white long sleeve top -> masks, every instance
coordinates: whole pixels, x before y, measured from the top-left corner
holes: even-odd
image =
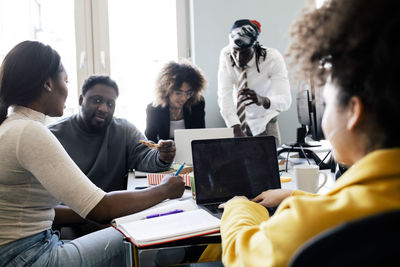
[[[0,245],[50,229],[54,219],[54,207],[61,202],[66,204],[84,218],[100,201],[106,193],[90,181],[75,164],[55,137],[44,125],[45,115],[25,107],[17,106],[8,117],[0,126]]]
[[[283,57],[276,49],[271,48],[267,48],[267,55],[265,60],[260,60],[259,65],[260,72],[257,71],[255,56],[248,62],[247,75],[247,80],[248,88],[253,90],[260,96],[268,97],[271,102],[269,109],[265,109],[262,105],[258,106],[254,104],[247,106],[245,110],[246,118],[246,122],[254,136],[264,131],[267,123],[281,112],[288,110],[291,104],[291,98],[290,87],[285,63]],[[221,114],[227,126],[231,127],[236,124],[240,124],[236,111],[238,87],[238,78],[241,72],[237,67],[233,66],[230,57],[231,46],[226,46],[220,52],[218,76],[218,102]]]

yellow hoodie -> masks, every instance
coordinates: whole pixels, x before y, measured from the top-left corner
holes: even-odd
[[[222,248],[223,250],[222,259],[225,266],[286,266],[297,249],[308,240],[325,230],[344,222],[391,210],[400,209],[400,148],[374,151],[367,155],[351,167],[336,183],[333,189],[327,195],[315,195],[295,190],[292,195],[283,201],[274,215],[270,219],[266,209],[260,205],[250,201],[239,199],[230,201],[225,208],[221,223]]]

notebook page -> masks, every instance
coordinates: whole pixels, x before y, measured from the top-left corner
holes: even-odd
[[[186,211],[198,209],[197,205],[196,205],[192,199],[189,199],[185,200],[181,200],[183,201],[175,200],[171,200],[159,203],[159,204],[143,211],[139,212],[129,215],[114,219],[112,222],[112,224],[118,227],[123,223],[140,220],[146,218],[146,216],[157,213],[163,213],[179,209]]]
[[[190,234],[196,233],[208,230],[219,229],[220,221],[219,219],[213,216],[206,211],[201,209],[197,209],[180,213],[143,220],[133,222],[125,223],[120,226],[125,233],[133,239],[133,241],[139,244],[166,239],[173,237],[181,237],[190,236]]]

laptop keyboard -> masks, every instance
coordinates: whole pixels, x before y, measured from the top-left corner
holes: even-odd
[[[210,204],[203,204],[205,208],[206,208],[213,213],[218,213],[220,210],[219,211],[218,206],[221,204],[219,203],[212,203]]]

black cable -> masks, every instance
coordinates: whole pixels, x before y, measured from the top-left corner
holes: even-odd
[[[299,142],[299,146],[301,149],[303,154],[307,161],[310,166],[311,164],[305,152],[304,151],[304,150],[301,144]]]
[[[289,155],[293,148],[294,148],[292,145],[291,147],[287,153],[286,161],[285,172],[288,173],[288,161]]]
[[[331,152],[331,150],[328,151],[328,152],[318,165],[319,166],[320,166]]]

